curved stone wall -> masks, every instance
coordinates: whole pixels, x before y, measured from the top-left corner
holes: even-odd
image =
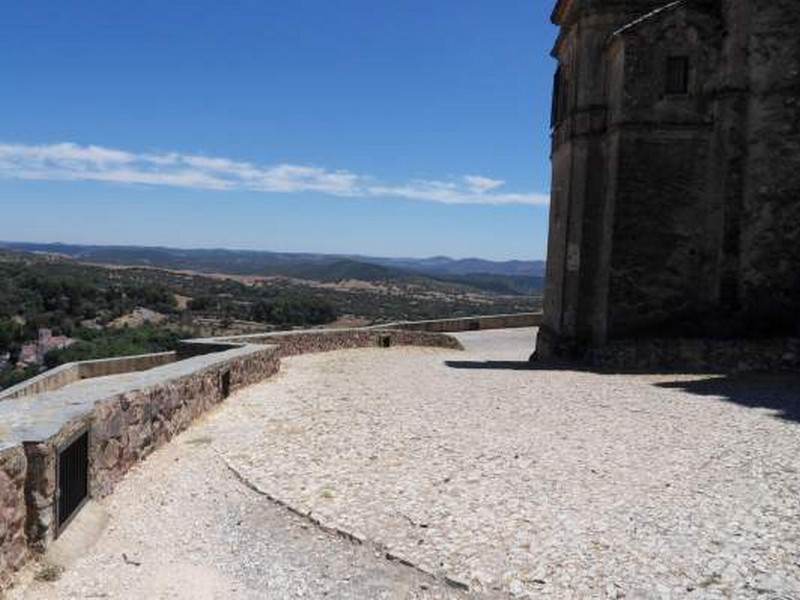
[[[462,347],[456,339],[438,332],[362,328],[358,329],[299,331],[182,342],[179,352],[69,364],[7,394],[0,406],[0,591],[9,584],[11,577],[34,553],[42,552],[55,537],[56,455],[77,431],[89,430],[89,465],[90,495],[97,498],[111,493],[118,482],[131,467],[187,428],[201,414],[223,401],[232,392],[268,378],[279,370],[281,356],[355,348],[413,345],[457,349]],[[86,379],[125,372],[118,377],[106,377],[90,383]]]
[[[358,348],[402,346],[416,346],[461,349],[460,343],[453,337],[441,334],[422,331],[406,331],[382,328],[365,328],[363,329],[313,330],[246,335],[216,340],[231,343],[265,344],[274,345],[280,349],[281,356],[293,356],[303,354]],[[190,340],[188,344],[194,344]]]

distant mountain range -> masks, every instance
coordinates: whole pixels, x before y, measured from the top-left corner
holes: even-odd
[[[394,258],[354,257],[355,259],[391,267],[411,270],[424,273],[452,275],[487,274],[518,276],[529,276],[543,277],[545,272],[545,261],[525,261],[515,260],[498,262],[475,258],[457,259],[441,256],[423,259]]]
[[[62,255],[79,261],[106,264],[156,267],[210,273],[222,273],[235,275],[281,276],[320,281],[337,281],[345,279],[354,279],[366,281],[408,279],[418,276],[454,283],[460,283],[499,293],[526,294],[541,291],[545,266],[543,261],[510,261],[500,262],[478,259],[454,259],[447,257],[436,257],[420,259],[406,258],[387,258],[352,255],[338,255],[216,249],[180,249],[161,247],[76,245],[56,243],[0,242],[0,247],[14,250]]]

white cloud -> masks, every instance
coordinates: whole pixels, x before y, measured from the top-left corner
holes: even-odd
[[[549,204],[549,196],[540,194],[502,193],[491,193],[477,192],[471,187],[465,187],[453,182],[417,180],[400,186],[374,186],[369,188],[369,195],[376,196],[396,197],[414,200],[427,201],[448,204],[492,204],[496,205],[513,204],[544,205]]]
[[[14,158],[27,160],[43,165],[50,163],[68,163],[76,166],[87,165],[119,164],[133,161],[135,157],[127,152],[95,146],[81,146],[71,143],[61,143],[48,145],[38,145],[0,144],[0,158]]]
[[[493,179],[483,176],[469,175],[464,177],[465,182],[474,193],[484,193],[496,189],[505,185],[505,181]]]
[[[210,190],[238,190],[280,193],[312,192],[339,197],[390,197],[449,204],[515,204],[546,205],[550,199],[546,195],[501,192],[504,181],[478,175],[468,175],[456,180],[413,180],[400,184],[388,184],[375,181],[371,178],[344,170],[331,170],[316,166],[283,164],[265,166],[223,158],[183,154],[174,152],[138,154],[116,149],[65,143],[42,145],[0,144],[0,178],[32,180],[97,181]]]

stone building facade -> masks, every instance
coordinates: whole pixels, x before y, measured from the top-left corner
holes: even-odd
[[[558,60],[553,103],[552,142],[553,177],[544,322],[536,349],[540,357],[583,356],[618,340],[676,337],[720,338],[791,337],[800,333],[800,0],[559,0],[551,17],[561,30],[552,54]]]

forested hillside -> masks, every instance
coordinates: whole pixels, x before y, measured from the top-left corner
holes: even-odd
[[[536,310],[541,305],[535,282],[522,277],[487,275],[444,276],[436,278],[400,272],[392,268],[342,259],[329,264],[322,270],[319,265],[293,265],[293,277],[208,274],[138,266],[105,266],[86,264],[63,256],[0,250],[0,387],[7,386],[49,368],[70,361],[172,350],[180,338],[331,325],[340,326]],[[52,339],[37,343],[43,329]]]

